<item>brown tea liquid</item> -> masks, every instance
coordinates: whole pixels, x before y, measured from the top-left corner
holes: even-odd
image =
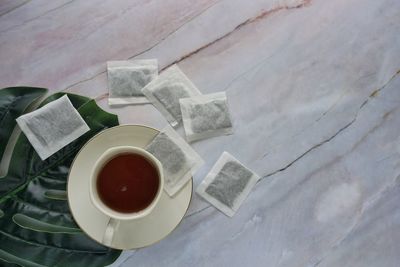
[[[159,186],[159,178],[157,170],[147,159],[140,155],[134,154],[122,154],[113,158],[106,163],[100,171],[97,178],[97,187],[98,195],[105,205],[118,212],[125,213],[139,212],[149,206],[156,196]]]

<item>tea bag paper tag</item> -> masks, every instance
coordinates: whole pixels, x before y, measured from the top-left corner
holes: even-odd
[[[74,107],[66,94],[60,98],[51,102],[40,108],[34,111],[21,116],[17,118],[17,122],[22,131],[26,136],[41,159],[44,160],[85,133],[91,129],[88,126]]]
[[[224,135],[229,135],[233,133],[233,126],[225,91],[211,94],[194,96],[193,97],[180,99],[181,112],[186,138],[189,142],[212,137]]]
[[[143,95],[141,91],[144,87],[158,76],[158,63],[157,59],[146,59],[144,60],[116,61],[111,61],[107,62],[108,85],[109,91],[109,97],[108,101],[111,106],[115,105],[142,104],[149,103],[148,99]]]
[[[171,197],[181,190],[185,184],[189,181],[194,173],[200,168],[203,163],[202,159],[171,126],[167,126],[156,136],[146,148],[146,150],[157,158],[163,164],[164,178],[164,189]]]
[[[225,214],[231,217],[235,214],[254,186],[260,178],[259,176],[247,168],[230,154],[226,152],[224,152],[198,187],[196,191],[199,195]]]
[[[148,99],[161,113],[173,127],[177,126],[181,121],[181,112],[179,99],[184,98],[201,95],[200,91],[196,87],[180,69],[177,65],[173,65],[161,73],[158,77],[143,88],[142,92]]]

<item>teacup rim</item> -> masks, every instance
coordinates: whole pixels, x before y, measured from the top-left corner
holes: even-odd
[[[133,146],[116,146],[108,149],[98,158],[92,168],[91,174],[89,180],[89,191],[90,199],[93,205],[101,212],[110,218],[121,220],[132,220],[141,218],[146,216],[150,214],[159,201],[161,197],[164,185],[163,171],[161,162],[150,153],[144,149],[139,147]],[[154,167],[157,169],[160,182],[156,195],[150,205],[143,209],[138,212],[126,213],[119,212],[114,210],[110,208],[101,201],[97,193],[96,189],[96,181],[98,172],[103,165],[115,156],[124,153],[129,153],[138,154],[144,157],[154,164]]]

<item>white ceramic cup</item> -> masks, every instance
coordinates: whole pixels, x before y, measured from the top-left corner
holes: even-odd
[[[126,220],[133,220],[141,218],[149,214],[157,204],[160,199],[164,183],[162,164],[151,154],[143,149],[137,147],[125,146],[117,146],[119,147],[114,147],[107,150],[101,155],[94,165],[89,182],[90,182],[89,189],[90,198],[94,206],[101,212],[106,215],[109,219],[106,229],[104,233],[102,242],[104,245],[111,246],[115,234],[118,230],[120,222]],[[107,162],[116,156],[121,154],[136,154],[144,157],[155,167],[158,173],[159,181],[159,186],[155,197],[148,207],[138,212],[130,213],[123,213],[115,211],[104,204],[99,197],[97,190],[97,178],[100,171]]]

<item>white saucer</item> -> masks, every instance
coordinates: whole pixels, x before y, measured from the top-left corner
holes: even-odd
[[[143,148],[158,134],[158,130],[144,126],[136,125],[121,125],[103,131],[89,140],[76,156],[72,164],[68,180],[68,200],[72,215],[79,226],[88,236],[101,243],[106,226],[109,218],[104,215],[94,207],[89,197],[89,176],[94,163],[101,154],[110,147],[125,145],[134,146]],[[192,194],[192,180],[190,180],[181,191],[171,198],[163,191],[160,201],[151,213],[145,217],[135,220],[121,222],[118,232],[116,233],[111,247],[118,249],[135,249],[151,245],[161,240],[174,230],[183,218],[189,206]]]

